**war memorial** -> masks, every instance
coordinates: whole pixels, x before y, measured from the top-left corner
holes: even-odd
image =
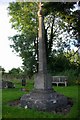
[[[52,82],[51,84],[52,77],[48,74],[47,69],[46,51],[45,48],[45,42],[44,31],[45,33],[44,28],[44,17],[42,9],[43,8],[43,4],[41,3],[39,3],[38,20],[39,18],[39,35],[38,33],[39,41],[38,47],[39,49],[39,68],[38,72],[35,76],[34,83],[34,87],[33,91],[32,91],[28,94],[24,94],[21,98],[20,100],[21,106],[27,108],[31,108],[43,111],[55,111],[61,108],[61,109],[66,107],[68,103],[68,101],[67,97],[63,96],[65,95],[60,94],[55,91],[54,90],[52,87]]]

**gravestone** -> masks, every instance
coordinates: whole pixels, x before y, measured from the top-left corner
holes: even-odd
[[[26,88],[23,87],[26,86],[26,80],[24,76],[23,76],[22,80],[22,84],[23,88],[21,88],[21,91],[26,91]]]
[[[21,98],[20,103],[22,107],[29,108],[34,108],[38,110],[45,111],[49,111],[58,110],[60,108],[64,108],[66,107],[68,103],[67,98],[63,95],[60,94],[56,92],[52,89],[52,77],[48,74],[47,69],[46,54],[45,46],[44,27],[44,19],[42,11],[42,5],[43,4],[39,3],[39,9],[38,13],[39,23],[39,46],[38,44],[39,52],[39,68],[38,72],[35,76],[34,86],[34,90],[32,91],[31,92],[31,93],[23,95]]]
[[[2,81],[4,80],[0,81],[0,88],[15,88],[15,87],[14,83],[13,83],[9,81]]]
[[[23,76],[22,81],[22,86],[26,86],[26,80]]]
[[[15,88],[14,82],[13,84],[11,81],[4,81],[2,77],[2,69],[0,67],[0,89],[5,88]]]

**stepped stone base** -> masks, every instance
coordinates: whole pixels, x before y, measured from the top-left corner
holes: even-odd
[[[61,108],[65,108],[67,106],[68,102],[67,96],[66,98],[65,96],[58,93],[52,90],[36,90],[38,89],[34,90],[29,94],[26,94],[22,96],[20,102],[21,106],[27,108],[31,108],[43,111],[54,111],[55,109],[55,111]]]

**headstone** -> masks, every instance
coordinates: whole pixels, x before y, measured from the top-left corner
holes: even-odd
[[[6,82],[6,83],[9,89],[10,88],[15,88],[15,87],[14,83],[13,83],[9,81]]]
[[[15,87],[14,83],[13,83],[9,81],[2,81],[4,80],[0,81],[0,88],[15,88]]]
[[[24,77],[22,80],[22,86],[26,86],[26,79]]]
[[[47,69],[46,54],[45,45],[44,30],[44,20],[42,10],[42,5],[40,2],[39,6],[39,10],[38,14],[39,20],[39,46],[38,44],[39,48],[38,46],[39,50],[39,68],[38,72],[39,71],[35,76],[34,90],[29,94],[26,94],[22,96],[20,102],[22,107],[29,108],[34,108],[38,110],[46,111],[50,111],[57,110],[60,108],[62,108],[66,107],[66,106],[68,102],[67,103],[67,98],[64,96],[60,94],[59,94],[52,89],[52,78],[49,74],[48,76]]]

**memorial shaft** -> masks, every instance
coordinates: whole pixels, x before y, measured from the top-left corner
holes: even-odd
[[[46,51],[45,40],[45,36],[44,23],[44,19],[42,11],[42,5],[40,2],[39,4],[38,18],[39,20],[39,42],[38,46],[39,52],[39,69],[37,74],[35,80],[34,88],[37,89],[45,89],[43,90],[47,89],[45,90],[51,89],[52,84],[51,83],[51,79],[47,72],[47,64],[46,60],[47,62],[46,57]]]
[[[45,46],[46,48],[45,44],[45,40],[44,31],[45,33],[44,26],[44,17],[43,16],[41,2],[39,5],[38,17],[39,21],[39,46],[38,44],[39,50],[39,72],[47,73],[45,72],[47,72],[47,68],[46,57],[46,53]]]

